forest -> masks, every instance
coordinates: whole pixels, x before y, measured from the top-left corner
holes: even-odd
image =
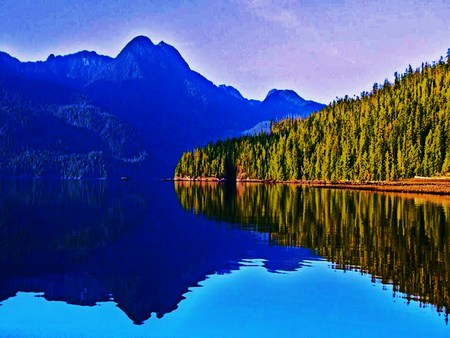
[[[450,61],[442,59],[432,64],[425,63],[415,70],[411,66],[402,74],[395,73],[393,84],[387,80],[382,84],[375,83],[370,92],[362,92],[359,96],[338,98],[324,109],[305,118],[288,118],[272,123],[270,133],[227,140],[209,144],[203,148],[196,148],[183,154],[175,170],[175,178],[193,179],[198,178],[215,178],[219,179],[292,181],[305,180],[339,180],[372,181],[394,180],[419,176],[445,176],[450,170]]]

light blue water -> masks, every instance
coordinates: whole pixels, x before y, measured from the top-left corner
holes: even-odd
[[[411,337],[449,337],[450,329],[432,307],[420,307],[416,301],[408,305],[404,299],[392,296],[392,288],[371,282],[369,277],[358,272],[335,270],[325,261],[313,261],[309,267],[283,274],[268,273],[256,259],[253,266],[244,266],[230,274],[209,276],[199,287],[192,287],[177,310],[159,319],[153,316],[141,326],[134,325],[113,302],[104,302],[92,307],[82,307],[58,301],[49,302],[33,293],[20,293],[4,302],[0,309],[0,332],[2,336],[60,337],[64,336],[129,337],[262,337],[378,337],[382,336]]]

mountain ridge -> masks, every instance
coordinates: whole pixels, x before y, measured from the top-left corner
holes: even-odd
[[[60,111],[59,106],[79,107],[81,115],[101,111],[113,117],[130,131],[122,135],[124,144],[140,144],[142,149],[137,152],[149,154],[141,166],[152,176],[170,176],[181,153],[187,148],[203,145],[210,141],[237,136],[263,121],[277,120],[288,115],[307,115],[325,106],[317,103],[305,105],[280,95],[270,103],[246,99],[234,87],[222,88],[190,68],[176,48],[162,41],[155,45],[148,37],[138,36],[125,45],[115,58],[98,54],[94,51],[82,51],[62,56],[50,55],[45,61],[22,62],[4,52],[0,53],[0,78],[4,95],[17,95],[27,102],[27,109],[37,116],[31,129],[24,128],[30,133],[46,134],[46,126],[39,122],[53,110]],[[0,111],[5,116],[3,120],[7,122],[12,110],[4,99]],[[109,157],[116,151],[92,144],[91,151],[101,151]],[[25,149],[19,137],[16,152],[23,153]],[[6,154],[10,149],[0,141],[0,149]],[[93,121],[103,121],[98,114],[88,117]],[[135,170],[126,165],[128,169],[118,170],[124,172]],[[53,128],[64,128],[57,123]],[[28,145],[33,148],[38,149],[38,145]],[[87,125],[80,125],[80,131]],[[124,167],[117,163],[113,166]],[[44,110],[38,110],[43,104]],[[87,106],[95,108],[85,110]],[[10,133],[9,137],[18,137]],[[81,148],[90,148],[88,144]]]

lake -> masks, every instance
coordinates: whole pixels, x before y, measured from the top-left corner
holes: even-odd
[[[288,337],[371,336],[448,337],[450,333],[448,322],[450,295],[450,198],[311,188],[303,186],[246,184],[233,185],[184,182],[144,182],[80,181],[1,179],[0,184],[0,337],[116,336],[135,337],[251,337]]]

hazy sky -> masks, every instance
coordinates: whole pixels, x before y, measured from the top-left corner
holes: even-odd
[[[263,98],[271,88],[290,88],[296,90],[302,97],[328,103],[337,96],[352,95],[371,89],[374,82],[383,82],[386,77],[392,79],[395,71],[403,72],[408,65],[418,66],[424,61],[435,61],[450,48],[450,0],[424,1],[373,1],[229,0],[204,0],[184,1],[136,0],[132,1],[118,0],[0,0],[0,49],[24,61],[46,59],[49,54],[66,54],[86,49],[113,56],[135,35],[148,35],[155,44],[163,40],[177,48],[192,68],[217,84],[223,83],[234,86],[249,98]]]

